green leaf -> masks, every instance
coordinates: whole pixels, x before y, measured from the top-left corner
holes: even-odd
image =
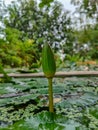
[[[41,8],[45,6],[50,6],[50,2],[51,3],[55,0],[41,0],[40,4],[39,2],[39,7],[41,7]]]
[[[11,130],[11,129],[14,130],[83,130],[80,128],[85,128],[83,127],[78,123],[70,120],[68,121],[66,117],[61,115],[54,114],[47,112],[42,112],[30,118],[28,118],[25,120],[21,120],[13,125],[8,127],[7,129],[6,128],[0,129],[1,130]]]

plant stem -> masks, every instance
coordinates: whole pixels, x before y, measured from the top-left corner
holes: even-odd
[[[53,103],[53,96],[52,83],[52,78],[48,78],[49,90],[49,112],[53,112],[52,113],[54,112]]]

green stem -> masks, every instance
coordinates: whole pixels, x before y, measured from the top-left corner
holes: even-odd
[[[49,110],[50,112],[54,112],[53,103],[53,96],[52,83],[52,78],[48,78],[49,90]]]

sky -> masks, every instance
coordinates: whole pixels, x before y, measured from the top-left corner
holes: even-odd
[[[70,4],[70,0],[57,0],[60,1],[64,5],[64,7],[66,10],[74,11],[74,6]],[[12,0],[4,0],[6,4],[10,4],[10,3]],[[14,0],[13,1],[14,1]]]
[[[71,5],[70,2],[72,0],[57,0],[59,1],[63,4],[65,9],[72,10],[72,12],[75,8],[74,5]]]

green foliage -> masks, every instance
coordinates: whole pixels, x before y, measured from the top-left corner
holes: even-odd
[[[81,58],[79,54],[77,54],[72,56],[71,55],[67,55],[66,57],[66,61],[67,60],[71,63],[76,63],[78,61],[82,61],[82,56]]]
[[[66,129],[71,130],[75,130],[77,129],[81,130],[81,128],[84,129],[82,128],[86,129],[80,125],[81,124],[75,122],[71,122],[71,120],[69,121],[63,116],[59,114],[54,114],[47,112],[42,112],[38,114],[37,115],[30,118],[28,118],[24,121],[22,120],[16,123],[12,126],[8,128],[7,129],[8,130],[11,129],[16,130],[20,129],[25,130],[23,129],[28,130],[28,129],[31,130],[47,130],[45,129],[50,130],[54,130],[58,129],[59,130],[68,130]],[[2,130],[6,130],[6,129],[0,129]]]
[[[61,42],[65,43],[66,42],[71,44],[71,40],[72,35],[69,34],[72,34],[72,29],[70,25],[71,23],[70,17],[68,16],[68,12],[64,11],[60,2],[54,1],[49,7],[48,5],[42,8],[40,8],[35,0],[24,0],[20,1],[17,1],[8,6],[8,10],[9,14],[7,18],[5,18],[5,22],[4,23],[6,27],[10,27],[16,29],[17,29],[22,32],[21,37],[22,40],[24,40],[26,36],[29,39],[34,39],[34,41],[36,44],[39,51],[40,52],[41,52],[42,46],[43,43],[46,42],[50,43],[57,51],[58,47],[57,43],[58,44]],[[45,5],[46,1],[42,1],[40,1],[43,3],[44,2]],[[50,0],[49,3],[51,2]]]
[[[4,24],[3,33],[3,38],[0,39],[0,45],[1,43],[0,50],[0,58],[1,56],[0,62],[4,65],[14,67],[19,67],[26,66],[30,68],[37,67],[41,66],[40,65],[40,53],[42,50],[42,44],[46,42],[47,42],[52,45],[51,46],[55,48],[55,52],[56,51],[60,48],[65,48],[65,47],[60,44],[60,43],[65,44],[66,42],[67,46],[66,48],[67,48],[73,49],[72,46],[73,37],[72,34],[71,20],[67,11],[63,10],[62,5],[60,2],[49,0],[46,5],[46,1],[40,1],[40,4],[42,4],[42,7],[39,7],[38,3],[34,0],[26,0],[18,1],[18,0],[11,3],[11,4],[6,7],[3,8],[8,10],[5,12],[9,14],[7,16],[5,13],[5,18],[2,13],[3,18],[2,23]],[[66,50],[65,53],[69,52],[69,49]],[[30,44],[29,41],[33,43]]]
[[[50,4],[55,0],[41,0],[40,5],[39,3],[39,7],[50,6]]]
[[[2,127],[7,127],[4,129],[8,129],[9,128],[6,126],[13,124],[13,122],[19,121],[12,126],[8,127],[11,128],[14,127],[18,129],[19,127],[24,128],[30,127],[33,129],[32,127],[43,129],[49,127],[50,129],[54,127],[56,130],[56,126],[59,130],[59,128],[70,130],[75,130],[75,127],[78,128],[85,130],[90,129],[94,129],[98,128],[98,121],[97,117],[98,109],[98,81],[97,83],[98,78],[94,77],[87,79],[89,78],[79,78],[77,82],[77,78],[74,77],[70,79],[69,78],[63,79],[59,79],[57,78],[53,80],[54,106],[56,114],[56,116],[54,113],[54,125],[53,123],[50,114],[46,111],[48,111],[48,84],[46,79],[13,79],[13,83],[0,83],[0,121],[2,121],[1,126],[0,125],[1,130],[5,128]],[[16,94],[18,94],[23,94],[20,96]],[[37,125],[32,125],[35,124]]]
[[[91,25],[93,26],[87,25],[84,27],[85,28],[78,31],[76,31],[74,35],[75,35],[76,38],[78,43],[77,43],[76,47],[79,52],[78,52],[80,56],[84,57],[84,59],[88,58],[89,57],[94,60],[95,59],[97,59],[98,55],[98,36],[97,25]],[[88,46],[85,48],[84,45]]]
[[[6,28],[5,31],[6,34],[5,35],[6,39],[4,40],[1,39],[0,54],[1,60],[0,62],[6,67],[8,65],[12,67],[26,66],[29,67],[33,66],[33,64],[36,64],[34,63],[38,64],[39,57],[38,59],[37,55],[37,51],[38,51],[35,44],[34,45],[34,41],[32,39],[28,39],[28,38],[23,41],[20,40],[21,32],[19,30],[11,28]],[[40,65],[41,64],[37,65],[40,66]]]
[[[82,13],[86,14],[86,16],[91,18],[95,18],[97,22],[97,17],[95,17],[95,13],[96,15],[98,12],[97,8],[98,4],[98,1],[86,0],[82,0],[80,1],[76,0],[72,0],[71,3],[73,3],[73,4],[78,6],[78,10],[82,15]]]
[[[79,26],[74,25],[74,19],[71,19],[69,13],[65,10],[63,10],[63,7],[61,3],[57,1],[51,0],[41,0],[38,5],[38,3],[34,0],[24,0],[20,1],[18,0],[13,2],[11,4],[6,7],[2,1],[1,2],[1,14],[0,14],[2,25],[3,25],[0,30],[1,35],[2,36],[3,33],[3,38],[1,37],[0,40],[0,63],[7,66],[18,67],[26,66],[30,68],[37,67],[41,66],[40,65],[40,52],[42,51],[42,47],[43,43],[48,42],[54,49],[56,53],[60,48],[66,54],[73,56],[79,54],[79,56],[85,58],[85,57],[95,59],[98,57],[97,44],[98,39],[97,36],[98,32],[97,17],[94,16],[97,15],[97,10],[96,8],[98,4],[98,2],[93,2],[90,0],[83,0],[81,1],[75,0],[71,2],[77,5],[76,14],[78,11],[79,17],[80,15],[79,19],[74,18],[78,21],[78,24],[80,20],[79,29],[76,28]],[[83,25],[83,16],[87,16],[85,21],[87,25]],[[88,45],[90,50],[84,49],[84,44]],[[30,39],[32,41],[32,45],[28,44]],[[8,15],[5,14],[8,13]],[[92,21],[91,23],[89,22]]]
[[[7,74],[3,68],[1,64],[0,65],[0,74],[1,72],[4,76],[3,79],[0,79],[0,82],[10,82],[11,80],[11,79]]]
[[[71,3],[75,5],[76,7],[76,11],[75,9],[76,16],[78,13],[78,17],[77,17],[75,22],[76,22],[78,26],[77,30],[79,30],[77,34],[75,31],[76,35],[76,41],[80,55],[84,56],[89,57],[92,59],[97,59],[98,55],[98,48],[97,50],[98,42],[97,38],[98,34],[98,16],[97,18],[98,11],[97,6],[98,8],[98,1],[88,0],[80,0],[82,1],[76,0],[71,0]],[[89,49],[84,49],[84,44],[88,46]],[[81,48],[83,49],[80,49]]]

